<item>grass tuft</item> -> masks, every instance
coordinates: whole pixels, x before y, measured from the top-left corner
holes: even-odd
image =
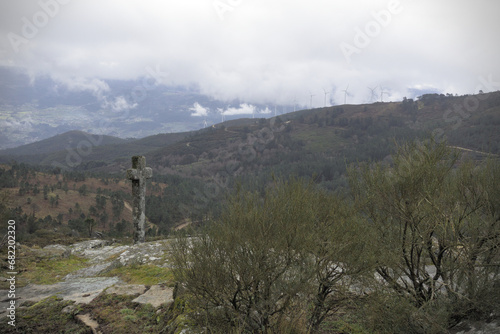
[[[108,277],[116,276],[120,278],[124,281],[130,284],[134,284],[153,285],[162,283],[166,283],[169,287],[174,285],[174,278],[171,270],[167,268],[164,268],[149,264],[144,265],[134,264],[132,265],[115,268],[102,275]]]
[[[45,285],[54,284],[63,281],[64,277],[68,274],[83,268],[88,267],[88,260],[77,256],[70,256],[69,258],[49,259],[44,259],[40,260],[33,257],[22,259],[22,261],[18,261],[18,267],[19,273],[17,277],[16,287],[22,287],[28,284],[41,284]],[[0,282],[0,289],[5,289],[4,283],[8,282]]]

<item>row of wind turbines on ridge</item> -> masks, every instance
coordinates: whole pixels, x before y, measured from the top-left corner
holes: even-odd
[[[378,100],[378,96],[375,92],[378,87],[377,85],[376,87],[372,88],[371,87],[367,87],[371,92],[371,96],[369,101],[367,102],[374,102]],[[349,87],[349,83],[345,89],[341,91],[344,92],[344,104],[347,104],[347,97],[352,95],[348,92]],[[380,102],[383,102],[383,98],[384,94],[388,95],[390,93],[386,91],[385,91],[383,87],[380,87]],[[328,106],[327,105],[327,96],[332,93],[329,92],[325,89],[323,89],[324,93],[324,107]],[[309,90],[310,98],[310,109],[314,108],[313,107],[313,96],[317,96],[310,91]],[[294,110],[295,112],[295,108],[296,100],[294,100]]]
[[[376,87],[372,88],[371,87],[367,87],[371,92],[370,100],[367,102],[373,102],[377,101],[378,97],[376,93],[375,92],[378,87],[377,85]],[[347,104],[347,96],[351,96],[348,92],[349,87],[349,83],[345,89],[341,91],[344,92],[344,104]],[[388,95],[390,93],[386,91],[385,91],[383,87],[380,87],[380,102],[383,102],[383,98],[384,94]],[[326,101],[326,97],[325,96],[325,101]],[[325,103],[326,106],[326,102]]]
[[[367,87],[371,92],[371,94],[369,102],[374,102],[378,100],[378,94],[375,92],[379,87],[377,86],[373,88]],[[345,89],[341,91],[344,92],[344,104],[347,104],[347,97],[353,95],[349,94],[349,83]],[[383,102],[383,98],[384,94],[388,95],[390,93],[386,91],[380,86],[380,102]],[[332,94],[323,88],[324,96],[324,107],[328,106],[327,105],[327,96]],[[310,102],[310,109],[314,108],[313,107],[313,96],[317,96],[310,91],[309,90]],[[221,108],[220,112],[221,116],[221,121],[224,122],[225,120],[225,116],[223,111]],[[297,104],[297,99],[293,100],[294,111],[295,113]],[[276,104],[274,107],[274,116],[278,115],[277,114]],[[205,118],[204,123],[204,127],[207,127],[207,122]],[[252,114],[252,118],[256,117],[255,116],[255,110]]]

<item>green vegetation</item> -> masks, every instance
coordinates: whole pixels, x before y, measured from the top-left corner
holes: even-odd
[[[428,326],[446,328],[464,317],[488,317],[491,313],[499,310],[500,292],[497,287],[500,270],[500,166],[497,161],[489,160],[477,166],[470,161],[458,161],[459,155],[444,145],[430,141],[421,145],[413,144],[403,145],[395,157],[393,166],[377,165],[351,169],[351,185],[359,211],[371,227],[373,251],[376,257],[376,272],[385,284],[384,288],[390,289],[417,311],[426,315]],[[443,318],[433,318],[434,314],[441,314]],[[426,332],[433,332],[432,328],[427,328]]]
[[[442,333],[463,320],[488,321],[500,317],[498,284],[500,275],[500,165],[497,160],[471,161],[445,144],[430,140],[399,145],[397,154],[382,163],[359,163],[348,168],[349,193],[332,192],[311,179],[290,178],[286,180],[276,177],[264,188],[259,181],[251,192],[240,184],[222,205],[221,214],[208,220],[201,228],[191,230],[192,236],[180,234],[171,244],[168,268],[138,264],[113,269],[105,276],[117,276],[128,283],[149,285],[165,283],[175,287],[175,303],[159,310],[131,302],[134,296],[101,295],[88,305],[77,308],[67,314],[49,315],[45,312],[57,312],[70,303],[53,300],[50,308],[38,308],[47,301],[30,306],[19,321],[25,333],[32,328],[41,333],[65,329],[80,330],[74,315],[88,313],[98,321],[103,332],[122,333],[172,333],[186,328],[230,333]],[[38,259],[24,247],[19,247],[19,287],[28,283],[51,284],[61,280],[66,274],[87,266],[88,262],[77,257]],[[111,208],[116,196],[108,196],[102,188],[93,195],[90,186],[88,197],[96,209]],[[53,232],[38,229],[33,233],[41,238],[51,238]],[[53,326],[38,320],[34,313],[54,320]],[[2,209],[8,214],[8,197],[4,197]],[[75,214],[83,209],[80,205],[74,205]]]
[[[31,333],[35,334],[44,333],[65,333],[86,334],[91,333],[90,329],[86,326],[77,322],[74,318],[74,314],[70,313],[63,313],[62,310],[66,307],[74,303],[71,301],[64,301],[56,297],[50,297],[43,300],[17,312],[16,326],[13,327],[4,323],[8,318],[2,319],[2,333]]]
[[[196,238],[179,238],[173,246],[172,257],[175,278],[184,284],[187,292],[192,298],[189,305],[196,310],[198,326],[211,328],[217,332],[247,331],[254,332],[276,332],[285,327],[317,330],[329,312],[339,307],[349,294],[344,279],[351,279],[365,271],[355,260],[363,250],[363,227],[358,224],[348,204],[342,199],[315,189],[311,183],[305,184],[297,179],[285,183],[277,180],[267,192],[262,200],[257,193],[237,192],[231,199],[220,220],[210,225],[206,231]],[[309,304],[311,309],[310,315],[303,313]]]
[[[174,284],[173,275],[171,269],[159,267],[155,265],[142,265],[134,264],[130,266],[124,266],[115,268],[103,275],[110,277],[117,276],[125,282],[131,284],[155,285],[156,284],[165,283],[171,286]]]
[[[170,318],[169,312],[164,309],[158,311],[149,304],[145,305],[133,303],[134,296],[118,296],[114,294],[101,294],[88,305],[83,308],[82,313],[88,312],[92,314],[94,319],[101,324],[99,330],[104,333],[129,334],[156,333],[160,333],[166,326]]]
[[[156,311],[133,303],[129,297],[103,295],[87,308],[105,328],[103,332],[175,332],[187,327],[202,331],[238,333],[250,332],[315,333],[441,333],[465,319],[487,321],[500,318],[500,295],[498,287],[500,274],[500,168],[498,162],[500,92],[482,96],[472,114],[449,113],[457,106],[463,106],[466,98],[432,94],[399,103],[379,103],[363,106],[338,106],[294,113],[265,120],[242,120],[175,137],[161,135],[136,141],[99,147],[72,171],[15,163],[0,166],[0,229],[8,219],[16,220],[16,237],[24,245],[70,244],[99,230],[107,238],[125,238],[131,234],[130,187],[121,171],[130,167],[130,152],[146,153],[148,164],[155,169],[153,180],[148,181],[146,203],[149,239],[162,238],[178,226],[190,226],[180,232],[172,250],[170,269],[143,264],[117,268],[105,274],[132,283],[149,285],[163,283],[176,287],[176,300],[169,310]],[[18,259],[20,287],[28,282],[50,284],[89,264],[78,258],[40,260],[23,254],[21,246]],[[437,128],[438,142],[425,140]],[[52,152],[42,164],[58,155]]]
[[[262,194],[238,190],[230,199],[221,216],[195,237],[179,237],[171,248],[175,277],[185,288],[184,294],[192,311],[188,315],[196,326],[218,332],[286,332],[291,328],[298,333],[322,331],[328,322],[332,331],[391,333],[440,333],[464,319],[485,319],[500,315],[498,280],[500,276],[500,166],[497,161],[489,160],[479,164],[459,159],[459,155],[442,143],[429,141],[402,145],[393,159],[393,164],[364,164],[349,169],[352,200],[332,195],[300,180],[276,181]]]
[[[9,326],[1,321],[2,333],[27,333],[40,334],[45,333],[49,334],[56,333],[76,333],[87,334],[93,332],[75,318],[79,314],[92,314],[92,318],[96,320],[101,324],[99,329],[102,333],[127,334],[160,333],[165,329],[172,320],[171,313],[164,309],[157,310],[150,305],[137,304],[132,302],[135,296],[118,296],[114,294],[101,294],[88,305],[73,305],[73,301],[65,301],[56,297],[50,297],[23,309],[18,311],[16,327]],[[65,313],[61,311],[68,306],[73,308]]]
[[[93,231],[103,232],[106,237],[122,238],[132,233],[131,190],[130,183],[121,177],[105,175],[94,175],[78,172],[65,172],[55,168],[34,167],[23,163],[0,166],[0,186],[4,188],[5,204],[0,208],[8,218],[17,221],[16,239],[24,244],[43,246],[52,243],[70,244],[82,237],[94,237]],[[208,200],[198,201],[192,192],[197,189],[204,189],[205,183],[199,180],[173,175],[155,175],[154,180],[148,182],[146,213],[150,224],[147,233],[148,238],[169,234],[172,228],[188,220],[201,223],[209,207],[214,208],[222,196],[222,192]],[[0,226],[6,228],[7,219],[0,222]]]
[[[30,261],[18,268],[23,271],[18,275],[19,283],[34,284],[53,284],[62,281],[67,274],[83,268],[88,267],[88,260],[75,256],[70,256],[69,258],[63,259],[46,259],[39,261]]]
[[[122,141],[105,137],[100,147],[93,147],[91,154],[82,157],[82,162],[68,170],[52,167],[54,161],[64,162],[68,154],[66,150],[39,155],[52,147],[63,147],[71,137],[73,144],[88,139],[86,134],[74,131],[25,148],[22,156],[6,157],[4,161],[18,159],[19,163],[0,168],[0,186],[11,190],[17,194],[11,206],[12,216],[27,224],[21,228],[20,238],[26,235],[26,241],[39,229],[60,228],[57,223],[69,228],[63,233],[89,235],[87,218],[95,220],[94,231],[104,232],[108,236],[118,238],[131,232],[131,212],[123,203],[129,200],[130,188],[123,178],[123,170],[130,167],[130,155],[139,153],[146,155],[148,163],[155,171],[152,181],[148,186],[146,213],[151,223],[148,237],[167,234],[174,228],[189,221],[195,226],[203,224],[220,213],[221,200],[234,189],[235,182],[240,182],[248,188],[263,191],[263,187],[271,182],[272,173],[286,179],[291,175],[308,178],[314,175],[314,181],[326,189],[341,193],[348,189],[346,166],[352,163],[389,159],[395,148],[394,143],[426,138],[435,131],[443,139],[447,138],[450,145],[468,149],[468,154],[479,160],[490,154],[498,155],[499,130],[497,131],[500,93],[496,92],[476,97],[427,94],[415,101],[408,99],[398,102],[363,105],[337,106],[291,113],[268,119],[243,119],[193,132],[154,135],[143,139]],[[457,107],[464,108],[472,101],[477,101],[472,112],[456,113]],[[50,167],[29,167],[20,162],[27,161]],[[97,195],[106,197],[107,202],[100,206]],[[81,210],[73,208],[77,201]]]
[[[88,260],[75,256],[71,256],[67,258],[62,258],[59,256],[55,256],[51,258],[44,256],[40,257],[37,253],[38,250],[27,250],[27,247],[18,247],[17,250],[16,267],[19,273],[16,277],[17,278],[16,285],[18,287],[22,287],[28,284],[53,284],[62,281],[67,274],[83,268],[88,267]],[[4,258],[6,258],[6,252],[0,252],[3,258],[1,262],[3,266],[7,267]],[[7,288],[7,282],[0,282],[0,289],[4,289]]]

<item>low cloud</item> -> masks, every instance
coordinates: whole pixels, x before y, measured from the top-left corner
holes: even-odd
[[[91,93],[101,104],[101,108],[110,110],[116,112],[126,111],[137,107],[138,103],[134,102],[130,103],[123,95],[115,97],[112,97],[108,95],[111,91],[109,85],[103,80],[95,78],[74,77],[58,76],[54,76],[53,79],[59,84],[64,86],[69,90],[75,92],[83,92],[85,91]]]
[[[208,109],[202,106],[201,106],[198,102],[194,103],[193,107],[188,110],[193,111],[191,114],[191,116],[200,117],[204,117],[208,115]]]
[[[133,109],[139,105],[136,103],[132,103],[132,104],[128,102],[127,101],[124,96],[119,96],[113,99],[113,101],[109,102],[108,102],[106,98],[102,105],[103,108],[111,108],[113,111],[118,112]]]
[[[226,109],[222,111],[224,115],[230,116],[237,115],[250,115],[255,113],[256,111],[256,107],[250,104],[243,103],[237,108],[231,107]]]
[[[267,106],[264,110],[260,110],[259,113],[262,114],[270,114],[272,112]]]
[[[109,92],[110,88],[108,84],[104,81],[100,79],[93,78],[75,77],[71,77],[57,76],[52,78],[67,87],[68,90],[76,92],[88,91],[98,99],[103,101],[105,98],[105,94]]]
[[[0,123],[0,127],[3,129],[9,129],[13,131],[28,132],[34,130],[33,126],[34,122],[29,115],[28,117],[22,120],[18,120],[11,118],[8,119],[1,122]]]
[[[365,0],[346,2],[313,0],[292,2],[283,0],[226,1],[230,9],[222,14],[214,9],[212,0],[174,1],[86,0],[60,5],[56,13],[44,24],[33,19],[41,17],[45,10],[39,4],[48,1],[5,1],[0,3],[0,65],[26,68],[30,73],[69,76],[68,88],[89,90],[102,99],[109,89],[103,80],[132,80],[148,77],[162,84],[199,88],[200,93],[222,101],[238,100],[254,104],[271,104],[321,107],[325,106],[324,89],[331,92],[325,104],[364,103],[373,99],[369,87],[383,86],[388,92],[382,99],[388,101],[407,96],[418,86],[431,87],[437,91],[463,94],[478,93],[473,90],[481,83],[478,78],[492,76],[494,81],[500,80],[500,44],[493,42],[500,27],[497,2],[488,0],[445,0],[441,1]],[[16,53],[7,37],[11,32],[27,40]],[[241,108],[228,108],[227,114],[252,114]],[[348,44],[357,51],[347,57],[341,47]],[[23,34],[34,24],[37,32],[33,37]],[[201,110],[191,110],[194,116],[204,114]],[[346,99],[343,91],[348,85],[349,93]],[[399,4],[396,11],[391,10],[393,3]]]

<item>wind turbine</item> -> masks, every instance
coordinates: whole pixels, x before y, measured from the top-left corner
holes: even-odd
[[[224,122],[224,110],[222,108],[218,108],[219,111],[221,115],[221,121]]]
[[[382,87],[381,88],[381,95],[380,93],[381,102],[383,102],[383,94],[389,94],[387,91],[386,93]]]
[[[348,84],[345,90],[341,90],[344,92],[344,104],[346,104],[346,98],[348,94],[348,90],[349,84]]]
[[[207,126],[207,122],[205,117],[204,122],[204,128],[208,127]]]
[[[368,87],[369,90],[371,90],[371,95],[370,102],[373,102],[375,100],[376,96],[375,92],[373,91],[375,91],[377,87],[373,88]]]
[[[294,113],[296,110],[296,105],[297,101],[296,98],[294,98],[293,103],[294,109]]]
[[[312,100],[313,96],[316,96],[310,92],[310,109],[312,109]]]
[[[326,98],[328,94],[331,94],[328,92],[323,88],[325,96],[324,101],[324,105],[326,108]]]

